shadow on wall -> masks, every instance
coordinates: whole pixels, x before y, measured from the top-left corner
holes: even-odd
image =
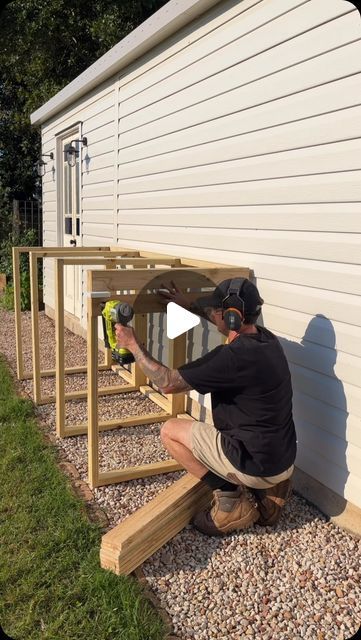
[[[342,497],[349,474],[347,466],[346,450],[347,448],[346,433],[348,415],[346,398],[342,382],[337,377],[334,370],[337,358],[336,337],[332,322],[322,314],[317,314],[309,323],[300,343],[279,337],[289,363],[292,376],[294,397],[293,401],[294,417],[298,440],[298,455],[296,461],[297,466],[315,479],[329,487],[340,497],[327,506],[330,517],[340,515],[346,507],[346,500]]]

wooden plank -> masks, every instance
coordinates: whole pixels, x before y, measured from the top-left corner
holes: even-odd
[[[133,392],[138,390],[138,388],[134,386],[128,386],[125,385],[121,386],[111,386],[98,388],[98,395],[103,396],[114,395],[127,392]],[[65,401],[77,400],[80,399],[87,398],[87,390],[79,390],[70,392],[64,394]],[[49,394],[51,395],[42,396],[41,400],[39,401],[39,405],[50,404],[56,402],[56,395]]]
[[[98,426],[98,431],[103,431],[121,428],[125,428],[147,424],[151,424],[165,421],[171,417],[170,413],[166,412],[165,413],[153,414],[146,414],[139,416],[132,416],[124,418],[120,418],[107,421],[99,421]],[[67,436],[82,435],[87,433],[87,423],[72,425],[67,425],[65,435]]]
[[[117,574],[128,574],[148,558],[186,526],[198,511],[207,508],[212,497],[212,491],[202,482],[193,476],[187,474],[140,509],[103,536],[100,553],[100,561],[102,568],[109,569]]]
[[[93,271],[93,287],[90,291],[102,291],[141,290],[157,277],[161,280],[163,278],[168,279],[172,277],[171,273],[172,269],[139,269],[135,270],[123,270]],[[237,267],[220,267],[214,266],[214,268],[200,268],[196,270],[188,267],[181,267],[176,269],[177,275],[177,283],[180,288],[186,288],[190,286],[209,287],[216,285],[224,279],[234,277]]]
[[[91,300],[88,298],[87,309],[87,321],[88,325],[87,332],[87,353],[88,375],[88,394],[87,398],[88,410],[88,475],[90,486],[93,488],[98,485],[99,469],[99,444],[98,421],[98,318],[92,314],[92,309]],[[92,272],[88,270],[88,290],[92,290]],[[66,433],[70,430],[67,427]]]
[[[20,282],[20,270],[19,247],[12,247],[13,273],[14,301],[15,330],[16,346],[17,375],[18,379],[24,380],[24,364],[23,360],[22,337],[21,314],[21,302],[20,291],[21,287]]]
[[[56,392],[55,396],[56,408],[56,433],[58,437],[64,437],[65,433],[65,360],[64,347],[65,343],[64,338],[64,259],[57,259],[55,262],[55,330],[56,352]],[[53,402],[53,396],[48,396],[43,399],[42,403]]]
[[[140,386],[139,390],[147,397],[149,398],[156,404],[165,410],[165,411],[170,412],[171,404],[167,397],[164,396],[155,389],[147,385],[143,385],[145,386]]]
[[[185,333],[170,341],[169,346],[169,369],[176,369],[185,363],[186,359],[186,344],[187,340],[186,338],[187,334]],[[178,393],[176,394],[167,394],[167,397],[170,403],[170,411],[172,416],[176,416],[179,412],[184,412],[185,408],[185,403],[186,397],[185,393]]]
[[[36,405],[41,401],[41,388],[40,365],[39,327],[39,314],[38,283],[38,275],[37,271],[38,265],[36,253],[30,252],[29,256],[30,264],[30,281],[31,303],[32,340],[32,351],[33,373],[33,398]]]
[[[142,314],[136,313],[133,320],[133,325],[135,333],[140,344],[147,348],[147,314]],[[147,377],[137,362],[132,364],[133,383],[138,389],[141,385],[145,385],[147,382]]]
[[[103,486],[120,482],[124,482],[145,477],[182,470],[184,467],[175,460],[170,459],[170,460],[161,461],[153,463],[109,471],[99,473],[98,486]]]
[[[134,266],[146,268],[149,265],[155,265],[159,264],[171,266],[181,266],[180,259],[141,258],[130,258],[125,256],[118,258],[109,257],[91,258],[84,257],[76,258],[64,258],[64,265],[105,265],[105,267],[115,269],[116,265]],[[107,266],[112,263],[114,267]]]
[[[71,367],[65,368],[65,374],[69,374],[86,373],[87,371],[87,366],[80,366],[76,367]],[[48,369],[40,371],[40,377],[54,377],[56,374],[56,369]],[[23,373],[23,380],[28,379],[32,379],[34,373],[30,372]],[[102,364],[98,366],[98,371],[104,371],[110,369],[106,364]]]

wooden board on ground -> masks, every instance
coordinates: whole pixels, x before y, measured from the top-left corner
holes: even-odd
[[[123,574],[127,575],[131,572],[185,527],[196,513],[209,505],[212,498],[212,491],[201,481],[190,474],[186,474],[171,486],[110,531],[103,536],[100,553],[100,561],[102,568],[111,570],[119,575]]]

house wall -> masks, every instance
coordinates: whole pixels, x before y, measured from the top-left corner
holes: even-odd
[[[264,301],[262,322],[279,336],[290,364],[294,389],[294,410],[298,436],[298,465],[301,470],[353,504],[361,508],[361,366],[360,165],[361,107],[359,91],[361,66],[360,17],[353,5],[343,0],[242,0],[225,0],[126,69],[121,76],[85,98],[65,114],[43,127],[44,152],[52,151],[55,132],[78,118],[84,121],[83,134],[89,136],[89,148],[96,159],[88,176],[83,174],[83,244],[115,244],[251,268]],[[220,342],[220,336],[204,322],[190,336],[186,358],[192,359]],[[44,180],[44,243],[55,244],[56,191],[53,185]],[[154,314],[149,325],[150,347],[155,356],[167,359],[163,318]],[[51,307],[52,273],[46,269],[46,300]],[[209,408],[209,399],[192,392],[191,396]],[[118,155],[112,156],[114,130],[117,136]]]
[[[56,156],[56,143],[59,132],[69,129],[77,122],[81,122],[81,135],[88,137],[88,148],[82,149],[81,178],[81,232],[80,245],[85,246],[106,246],[116,244],[116,232],[114,210],[114,179],[115,147],[118,103],[115,92],[115,80],[112,78],[54,118],[42,126],[42,153],[54,153],[54,163],[49,161],[43,181],[43,246],[59,246],[63,245],[61,233],[61,205],[57,187],[60,175],[62,158]],[[44,300],[47,307],[54,308],[54,281],[53,260],[44,260]],[[79,274],[82,284],[82,321],[85,322],[84,295],[87,268],[83,267]],[[54,166],[55,171],[50,170]]]
[[[294,407],[298,436],[298,467],[340,495],[361,508],[361,373],[360,162],[361,108],[359,94],[361,64],[360,19],[352,4],[341,0],[303,2],[296,0],[251,1],[222,3],[167,44],[128,70],[119,83],[118,225],[119,244],[252,268],[264,302],[263,322],[280,337],[290,365],[294,388]],[[208,347],[197,328],[193,347],[187,351],[189,359]],[[211,341],[220,340],[212,331]]]

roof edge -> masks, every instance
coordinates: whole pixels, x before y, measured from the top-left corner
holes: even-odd
[[[130,33],[94,63],[39,108],[31,114],[30,119],[32,125],[39,125],[45,122],[61,110],[68,106],[99,84],[103,82],[157,45],[209,9],[220,2],[220,0],[171,0]]]

